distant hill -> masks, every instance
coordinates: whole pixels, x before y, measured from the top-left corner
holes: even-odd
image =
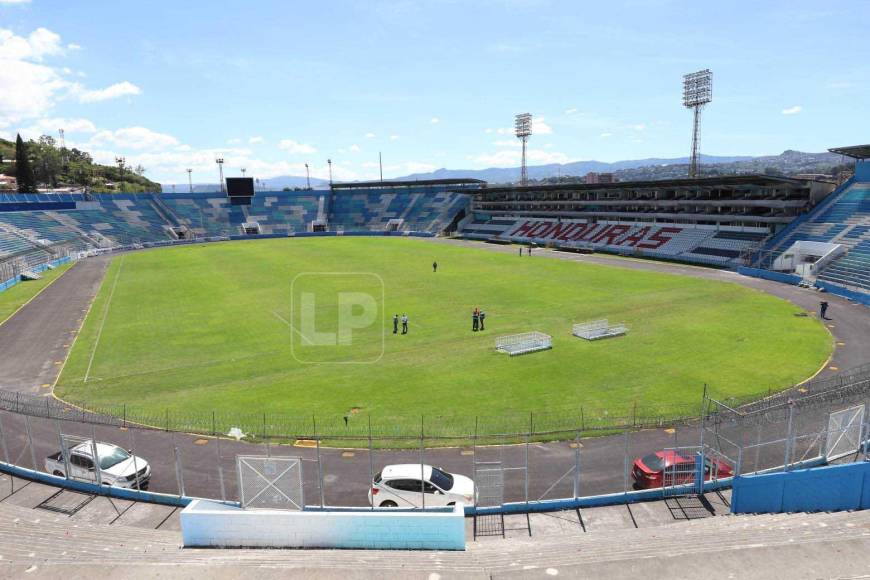
[[[39,187],[61,188],[72,187],[85,187],[94,192],[161,192],[161,185],[144,177],[142,167],[138,173],[133,168],[127,167],[122,171],[116,166],[108,166],[94,163],[90,155],[75,148],[61,150],[52,137],[43,137],[37,141],[28,141],[28,148]],[[15,175],[15,142],[0,138],[0,174]]]
[[[702,173],[712,175],[762,173],[789,175],[827,171],[841,163],[840,156],[826,152],[822,153],[807,153],[789,150],[775,156],[719,156],[701,155]],[[528,170],[530,180],[536,181],[569,176],[581,177],[590,172],[614,173],[622,180],[668,179],[687,175],[689,157],[673,158],[652,158],[619,161],[610,163],[597,161],[583,161],[561,164],[530,166]],[[511,183],[518,180],[520,167],[506,168],[490,168],[478,170],[460,170],[440,169],[426,173],[416,173],[397,178],[401,180],[459,178],[463,177],[481,179],[491,183]]]
[[[622,181],[657,180],[685,177],[688,172],[689,157],[673,158],[650,158],[612,162],[588,161],[532,166],[528,167],[529,177],[532,182],[577,181],[590,172],[613,173]],[[702,174],[710,176],[721,175],[761,174],[789,176],[798,174],[838,172],[843,162],[840,156],[828,152],[812,153],[788,150],[778,155],[764,156],[722,156],[702,155]],[[508,184],[518,180],[520,167],[507,168],[467,169],[450,169],[442,168],[431,172],[411,174],[391,179],[392,181],[461,178],[481,179],[493,184]],[[263,180],[266,190],[280,190],[284,188],[303,188],[307,185],[304,176],[279,176]],[[193,185],[194,191],[201,192],[217,191],[219,187],[217,183]],[[312,178],[310,183],[314,189],[326,189],[329,181]],[[188,192],[188,183],[176,184],[176,192]],[[163,184],[164,191],[172,192],[172,184]]]
[[[264,187],[267,191],[278,191],[285,188],[296,189],[302,189],[307,187],[306,177],[302,176],[280,176],[261,180],[260,187]],[[214,192],[220,190],[219,184],[215,182],[213,183],[193,183],[193,192]],[[174,187],[176,192],[180,193],[189,191],[189,183],[162,183],[163,191],[168,192],[172,192]],[[310,179],[312,189],[324,189],[328,188],[328,180],[312,178]]]

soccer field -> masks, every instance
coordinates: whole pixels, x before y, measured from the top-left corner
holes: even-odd
[[[813,375],[832,350],[832,338],[816,318],[796,316],[797,306],[736,284],[483,250],[414,239],[337,237],[263,240],[185,246],[132,253],[114,258],[56,387],[57,396],[87,406],[123,404],[150,412],[282,413],[302,417],[366,417],[413,431],[422,415],[471,417],[585,408],[616,413],[633,406],[698,405],[705,382],[717,394],[744,397],[787,386]],[[513,358],[493,350],[496,336],[534,330],[552,335],[554,349]],[[338,293],[350,293],[378,309],[372,321],[353,306],[343,312],[360,326],[333,347],[316,335],[335,327],[339,318]],[[631,331],[624,337],[588,342],[571,336],[572,323],[601,318],[628,323]],[[485,332],[471,332],[471,312],[476,305],[487,311]],[[410,317],[409,334],[393,335],[391,318],[396,312]],[[317,314],[313,323],[303,320],[306,312]],[[304,294],[316,299],[306,311]]]

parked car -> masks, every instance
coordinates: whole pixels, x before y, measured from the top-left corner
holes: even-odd
[[[449,473],[434,466],[417,464],[398,464],[385,466],[374,478],[368,494],[370,504],[375,507],[423,507],[425,502],[425,507],[450,506],[460,503],[473,506],[476,498],[474,482],[466,476]]]
[[[147,489],[151,474],[150,464],[144,459],[133,455],[125,449],[110,443],[98,442],[94,445],[90,439],[69,449],[69,474],[61,450],[45,458],[45,468],[47,472],[57,476],[94,483],[98,482],[93,454],[95,446],[99,465],[99,480],[103,485],[130,488]]]
[[[667,484],[676,485],[691,483],[694,481],[694,471],[693,466],[695,462],[694,456],[686,457],[673,450],[662,450],[636,459],[632,471],[632,477],[635,489],[649,489],[662,487],[665,468],[674,468],[669,472]],[[733,470],[730,464],[719,459],[713,459],[705,456],[705,481],[733,476]]]

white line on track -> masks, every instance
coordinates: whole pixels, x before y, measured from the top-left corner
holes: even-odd
[[[99,344],[101,336],[107,317],[109,308],[113,297],[124,262],[124,256],[122,256],[119,262],[119,266],[117,271],[104,309],[103,314],[94,345],[84,377],[83,382],[87,382],[89,378],[91,370]]]
[[[273,311],[272,314],[291,329],[291,330],[297,334],[307,343],[312,346],[314,346],[314,343],[297,329],[293,327],[291,323],[275,311]]]

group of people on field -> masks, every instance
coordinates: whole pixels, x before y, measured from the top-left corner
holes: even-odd
[[[402,333],[403,335],[408,333],[408,324],[409,318],[404,312],[401,316]],[[397,334],[399,326],[400,318],[398,314],[394,314],[393,321],[393,334]]]
[[[485,322],[486,314],[479,307],[475,307],[473,311],[472,318],[472,328],[473,332],[481,331],[485,330]]]

